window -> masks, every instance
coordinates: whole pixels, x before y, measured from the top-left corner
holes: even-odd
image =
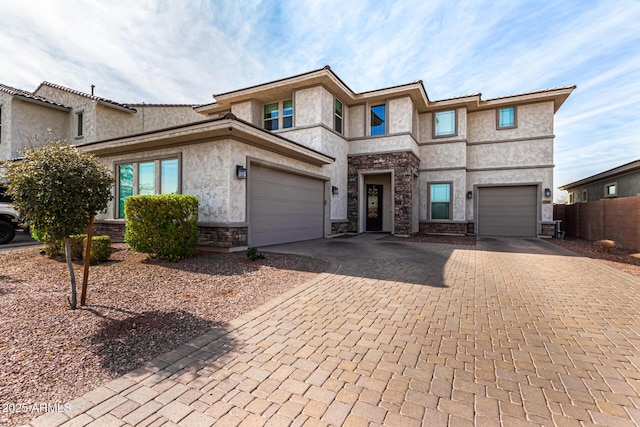
[[[569,197],[568,198],[569,202],[567,203],[571,204],[574,204],[575,202],[575,193],[569,193]]]
[[[516,112],[515,107],[506,108],[498,109],[498,113],[497,124],[498,129],[515,128],[516,126]]]
[[[334,103],[334,130],[339,133],[342,133],[343,125],[343,106],[342,102],[335,98]]]
[[[271,131],[275,130],[289,128],[293,127],[293,103],[291,99],[286,101],[273,103],[264,105],[264,128]]]
[[[166,194],[179,193],[180,175],[179,158],[166,158],[168,159],[148,160],[117,165],[116,169],[118,188],[118,209],[118,218],[124,218],[124,200],[128,197],[137,194]]]
[[[451,195],[451,183],[435,183],[430,185],[430,220],[447,220],[451,219],[451,211],[450,207]]]
[[[581,201],[584,203],[586,203],[588,200],[587,195],[588,197],[588,193],[586,189],[584,190],[582,190],[582,197]]]
[[[435,124],[434,125],[434,134],[436,137],[441,136],[449,136],[456,135],[456,113],[454,109],[450,111],[436,112],[434,115]]]
[[[77,130],[76,137],[83,137],[83,111],[79,111],[77,112],[76,113],[76,118]]]
[[[604,189],[605,197],[616,197],[617,195],[617,183],[612,183],[604,185]]]
[[[381,105],[371,106],[371,121],[370,134],[371,136],[380,135],[384,135],[386,132],[386,105]]]

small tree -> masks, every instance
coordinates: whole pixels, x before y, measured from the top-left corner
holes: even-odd
[[[25,150],[20,161],[5,161],[3,165],[6,169],[5,175],[8,181],[8,192],[13,198],[13,204],[21,214],[21,218],[27,225],[44,233],[52,239],[64,241],[66,259],[70,275],[71,289],[70,308],[75,309],[77,304],[75,276],[71,259],[70,242],[69,236],[84,233],[91,219],[97,212],[104,211],[112,198],[111,189],[113,179],[110,171],[93,156],[67,144],[65,141],[57,140],[50,134],[43,146]]]

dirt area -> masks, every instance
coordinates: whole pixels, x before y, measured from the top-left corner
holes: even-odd
[[[67,267],[64,262],[43,258],[36,247],[0,253],[0,405],[0,425],[20,425],[41,414],[29,412],[11,415],[11,408],[32,408],[34,404],[62,404],[81,395],[214,328],[225,328],[228,321],[311,279],[326,269],[328,263],[319,259],[298,256],[269,253],[264,260],[249,261],[243,253],[224,254],[199,253],[188,259],[175,263],[147,260],[145,255],[134,253],[125,244],[113,244],[114,250],[110,261],[91,268],[87,306],[73,311],[69,309],[67,298],[70,293]],[[82,266],[75,264],[76,275],[81,282]]]
[[[578,239],[568,237],[564,240],[550,239],[548,241],[582,256],[595,259],[621,271],[625,272],[632,275],[640,277],[640,254],[633,251],[622,248],[616,248],[610,253],[599,250],[593,241]]]

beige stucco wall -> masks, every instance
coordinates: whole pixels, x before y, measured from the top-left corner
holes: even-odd
[[[20,157],[19,152],[26,148],[41,146],[49,136],[48,129],[51,129],[53,138],[67,139],[69,131],[69,112],[43,106],[13,98],[11,102],[11,120],[10,149],[9,158],[15,158]],[[33,139],[37,136],[38,140]]]
[[[1,111],[0,124],[0,161],[11,158],[11,121],[12,117],[11,108],[12,97],[8,94],[0,92],[0,107]]]
[[[457,167],[467,167],[467,144],[463,141],[423,145],[419,146],[420,156],[420,169],[437,169]]]
[[[84,96],[77,95],[67,91],[58,89],[46,85],[41,87],[34,93],[50,100],[73,108],[68,117],[68,133],[66,137],[70,143],[83,143],[92,142],[97,140],[96,127],[96,112],[97,102],[90,99]],[[77,133],[76,112],[83,111],[83,137],[76,137]]]
[[[262,105],[254,100],[247,101],[231,104],[231,113],[235,115],[239,119],[246,121],[256,126],[263,127],[263,120]]]
[[[553,164],[553,139],[537,139],[530,141],[518,141],[468,145],[467,150],[467,154],[468,168],[472,169],[485,168],[512,167],[535,166],[549,166]]]
[[[420,157],[420,151],[417,143],[410,134],[400,134],[402,135],[381,136],[359,139],[349,141],[349,154],[358,154],[379,153],[405,151],[412,151],[416,156]]]
[[[413,103],[410,97],[405,97],[392,99],[388,101],[388,126],[387,130],[389,134],[409,132],[412,132],[413,128]]]
[[[310,126],[322,124],[323,87],[319,86],[294,91],[294,110],[295,126]]]
[[[362,104],[353,106],[349,108],[348,126],[348,132],[344,135],[346,135],[350,138],[355,138],[364,137],[366,132],[366,105]]]
[[[323,166],[322,171],[322,175],[330,177],[332,185],[339,187],[339,195],[332,196],[331,211],[331,219],[347,219],[347,197],[348,147],[346,140],[336,133],[324,127],[317,126],[301,129],[295,129],[279,131],[278,134],[286,138],[294,141],[306,147],[313,149],[336,159],[333,163]]]
[[[473,112],[469,113],[468,117],[469,123],[469,129],[467,137],[470,143],[479,142],[522,138],[544,136],[549,136],[553,134],[553,124],[554,106],[552,101],[517,106],[516,117],[517,128],[497,130],[496,125],[496,120],[497,110],[495,109]]]

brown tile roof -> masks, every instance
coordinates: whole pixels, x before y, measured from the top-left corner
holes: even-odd
[[[45,81],[38,86],[38,88],[33,92],[37,92],[41,87],[46,86],[71,93],[76,95],[85,97],[95,101],[100,102],[104,104],[109,104],[115,107],[122,109],[128,110],[132,112],[136,112],[136,109],[130,105],[119,103],[109,99],[89,94],[76,90],[59,85],[51,83]]]
[[[41,96],[35,95],[34,93],[2,84],[0,84],[0,91],[8,94],[12,96],[20,97],[29,101],[33,101],[67,109],[71,110],[71,107],[65,105],[60,103],[55,102]]]
[[[571,89],[576,89],[576,84],[571,86],[564,86],[548,88],[533,91],[525,92],[509,95],[486,99],[485,101],[489,101],[502,99],[516,97],[543,93],[556,91],[560,90]]]

